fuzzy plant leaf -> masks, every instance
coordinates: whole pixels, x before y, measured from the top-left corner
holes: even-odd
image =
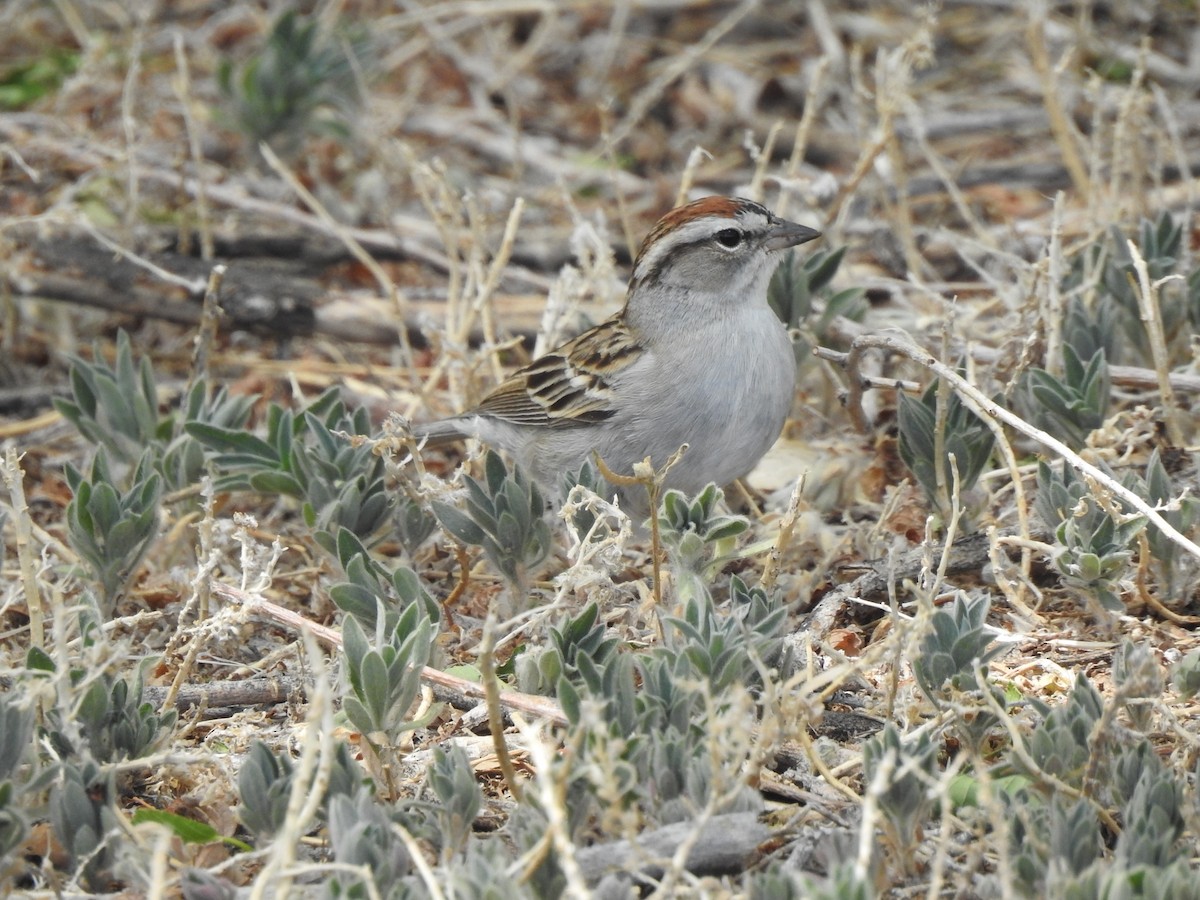
[[[317,132],[341,137],[349,134],[353,111],[361,104],[356,75],[371,71],[368,34],[362,30],[334,31],[317,18],[288,10],[276,20],[264,45],[249,57],[237,63],[224,59],[218,68],[218,83],[226,100],[226,111],[235,126],[255,145],[264,141],[283,154],[297,152],[305,136]]]
[[[284,824],[294,776],[292,762],[288,756],[274,754],[262,741],[254,741],[238,773],[238,791],[241,802],[238,808],[238,815],[243,825],[262,842],[278,832]]]
[[[265,438],[215,422],[187,422],[183,430],[212,453],[212,460],[219,473],[214,486],[221,491],[247,490],[290,497],[300,502],[307,523],[319,533],[332,532],[343,526],[363,538],[378,532],[387,521],[391,507],[385,489],[385,464],[368,443],[351,441],[342,436],[366,437],[372,428],[366,409],[349,409],[340,401],[337,388],[331,388],[297,413],[272,403],[267,409]],[[331,542],[318,539],[326,547]]]
[[[472,831],[472,826],[483,805],[483,797],[469,759],[461,746],[455,744],[448,746],[444,745],[434,751],[432,763],[427,771],[426,780],[438,801],[437,811],[441,835],[444,843],[443,853],[453,853],[464,849]]]
[[[338,796],[330,799],[328,831],[334,860],[343,866],[356,868],[369,875],[375,885],[386,885],[390,892],[411,869],[411,857],[384,807],[366,792],[352,796]],[[339,871],[328,886],[331,896],[351,898],[375,896],[367,891],[361,876]]]
[[[902,460],[914,475],[932,504],[940,509],[944,504],[938,484],[939,470],[947,491],[954,485],[951,453],[958,472],[960,489],[965,492],[971,490],[990,459],[994,438],[989,428],[953,392],[948,397],[942,439],[942,455],[939,460],[937,438],[939,393],[938,382],[933,382],[919,399],[901,395],[898,412],[899,437],[898,448]],[[950,513],[948,508],[942,510],[943,515]]]
[[[1056,541],[1054,563],[1065,583],[1098,602],[1104,608],[1118,613],[1124,609],[1120,599],[1120,582],[1127,577],[1132,555],[1132,542],[1147,523],[1143,516],[1124,516],[1118,521],[1093,497],[1090,488],[1064,463],[1057,472],[1041,461],[1038,468],[1038,492],[1034,506],[1047,525],[1053,529]]]
[[[374,640],[370,640],[355,617],[347,617],[343,623],[343,643],[350,694],[344,698],[343,708],[354,727],[373,741],[382,739],[394,745],[400,735],[424,724],[407,717],[419,691],[421,669],[430,663],[437,618],[431,618],[424,603],[410,603],[396,619],[394,626],[384,630],[382,619],[377,622]]]
[[[1034,730],[1029,740],[1029,756],[1037,768],[1025,773],[1035,778],[1043,771],[1075,786],[1079,786],[1092,750],[1092,728],[1103,713],[1103,700],[1085,677],[1080,674],[1066,702],[1044,712],[1043,724]]]
[[[1066,342],[1063,347],[1064,374],[1060,379],[1042,369],[1031,369],[1025,377],[1022,407],[1032,424],[1061,439],[1073,449],[1083,448],[1090,433],[1102,425],[1108,414],[1111,388],[1109,369],[1104,349],[1097,349],[1085,364],[1071,344]]]
[[[157,533],[157,518],[162,486],[161,476],[153,469],[153,450],[147,450],[130,477],[131,485],[127,490],[120,490],[114,481],[105,450],[102,446],[96,452],[89,475],[85,475],[68,464],[67,476],[73,495],[66,512],[68,540],[103,589],[107,613],[111,609],[146,548]]]
[[[891,775],[879,796],[879,805],[890,827],[889,832],[896,852],[904,853],[911,849],[919,828],[928,816],[934,802],[928,787],[936,772],[937,748],[926,731],[905,742],[892,724],[888,722],[884,730],[867,741],[863,748],[863,764],[866,781],[870,785],[876,771],[885,764],[891,767]]]
[[[522,594],[530,572],[546,558],[551,548],[551,533],[546,520],[546,504],[537,486],[517,468],[510,473],[498,454],[488,450],[484,460],[484,479],[466,478],[462,509],[440,502],[432,503],[433,512],[444,529],[460,543],[481,547],[489,560],[509,583],[516,595]]]
[[[434,621],[440,620],[440,610],[414,571],[403,565],[391,571],[374,559],[359,538],[349,528],[339,529],[331,547],[343,570],[346,580],[332,585],[329,590],[330,596],[339,608],[355,617],[366,631],[375,632],[379,626],[379,615],[383,615],[383,629],[386,633],[394,628],[401,613],[411,604],[422,604],[427,616]]]

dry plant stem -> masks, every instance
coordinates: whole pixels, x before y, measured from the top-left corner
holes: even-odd
[[[135,92],[141,72],[141,63],[144,46],[145,27],[152,13],[153,4],[147,4],[132,11],[135,19],[131,45],[129,49],[129,63],[121,94],[121,119],[125,146],[127,177],[127,189],[125,217],[125,228],[131,233],[141,213],[138,176],[136,163],[137,122],[135,113],[136,99]]]
[[[185,406],[197,381],[206,378],[205,402],[210,401],[212,392],[212,384],[207,379],[210,356],[219,326],[219,322],[224,313],[223,309],[219,306],[219,290],[228,266],[218,263],[211,269],[203,300],[200,320],[194,340],[189,379],[183,395]],[[182,433],[184,423],[182,415],[176,423],[176,436]]]
[[[961,482],[955,454],[949,454],[950,465],[953,483],[949,498],[950,502],[949,515],[944,524],[944,537],[937,571],[932,583],[928,584],[923,594],[923,598],[927,605],[928,612],[932,612],[934,601],[940,592],[944,583],[950,560],[951,550],[956,539],[962,514],[961,503]]]
[[[1137,277],[1135,284],[1131,275],[1131,284],[1135,289],[1142,321],[1145,327],[1155,366],[1168,439],[1174,447],[1185,447],[1185,439],[1169,374],[1169,360],[1161,315],[1158,289],[1163,280],[1151,284],[1146,262],[1135,242],[1129,239],[1127,245]]]
[[[1004,572],[1004,564],[1008,560],[1001,558],[1000,549],[1003,538],[999,536],[997,527],[993,525],[987,529],[989,558],[992,566],[992,572],[997,585],[1001,590],[1009,604],[1023,616],[1026,622],[1033,622],[1034,610],[1024,601],[1024,588],[1028,586],[1027,582],[1020,587],[1015,586]]]
[[[301,751],[296,767],[283,825],[272,842],[266,865],[257,877],[249,895],[252,900],[261,900],[269,892],[276,898],[286,897],[292,884],[288,869],[294,861],[295,849],[325,796],[333,760],[333,739],[332,694],[327,670],[313,634],[306,632],[304,638],[307,662],[313,675],[314,688],[310,693],[306,726],[302,731]]]
[[[547,818],[547,829],[566,881],[565,895],[580,900],[588,900],[592,896],[583,873],[579,866],[576,848],[571,838],[569,825],[565,814],[566,804],[566,784],[555,781],[554,774],[557,767],[552,755],[556,745],[549,744],[541,734],[531,734],[532,729],[517,715],[513,719],[519,731],[528,738],[528,749],[536,775],[534,781],[541,810]]]
[[[980,693],[984,701],[1009,734],[1013,753],[1029,773],[1035,773],[1035,777],[1051,788],[1073,799],[1083,799],[1092,805],[1101,821],[1117,836],[1122,830],[1108,810],[1091,796],[1045,771],[1033,760],[1026,747],[1024,738],[1018,729],[1016,721],[1002,708],[990,691],[985,690]],[[980,684],[986,683],[986,675],[976,661],[976,676]]]
[[[926,896],[928,900],[938,900],[947,893],[944,886],[945,871],[948,863],[951,838],[953,832],[952,821],[955,804],[951,802],[949,794],[952,781],[967,764],[967,754],[958,754],[949,764],[938,780],[940,815],[935,853],[929,873],[929,888]],[[981,760],[975,760],[981,766],[987,764]]]
[[[814,770],[822,777],[825,782],[856,804],[861,800],[857,792],[838,777],[821,756],[805,726],[795,730],[795,736],[803,748]]]
[[[120,256],[132,264],[141,268],[168,284],[176,285],[193,294],[203,289],[205,282],[200,279],[188,279],[166,270],[149,260],[122,246],[102,233],[84,217],[71,219],[69,223],[78,227],[107,249]]]
[[[848,381],[844,403],[848,415],[855,430],[864,435],[869,433],[869,427],[862,403],[865,386],[861,373],[863,356],[868,345],[856,338],[852,341],[849,352],[845,354],[814,348],[814,354],[838,363],[847,371]]]
[[[45,635],[44,628],[45,614],[37,579],[37,563],[33,540],[32,522],[23,489],[23,472],[15,447],[6,448],[3,469],[3,477],[9,493],[10,505],[14,515],[15,540],[29,621],[31,648],[45,649]]]
[[[894,215],[891,220],[903,252],[908,277],[913,282],[919,284],[925,280],[928,268],[918,249],[914,229],[913,205],[909,189],[907,161],[903,147],[895,131],[895,120],[894,111],[888,108],[883,111],[879,127],[884,132],[884,143],[892,181],[894,185]],[[894,86],[888,90],[898,90]]]
[[[1060,442],[1026,423],[1018,417],[996,405],[955,371],[915,344],[909,336],[903,332],[890,335],[865,335],[852,342],[848,363],[855,358],[855,349],[860,352],[868,347],[878,347],[900,353],[927,368],[954,386],[960,398],[993,432],[1010,474],[1012,480],[1022,538],[1028,538],[1030,532],[1027,503],[1014,453],[1000,424],[1002,422],[1066,455],[1091,471],[1100,474],[1098,469],[1086,463]],[[1028,554],[1023,552],[1022,571],[1028,575],[1030,561]],[[855,371],[850,369],[852,385],[856,378]]]
[[[1092,191],[1090,178],[1079,151],[1078,137],[1069,116],[1062,107],[1057,79],[1058,70],[1065,66],[1073,51],[1068,51],[1059,66],[1052,68],[1045,40],[1045,7],[1038,4],[1030,4],[1032,15],[1026,32],[1030,55],[1042,89],[1043,101],[1050,123],[1051,130],[1076,190],[1081,196],[1090,196]]]
[[[500,685],[495,666],[495,633],[497,625],[495,611],[490,609],[484,623],[479,655],[481,676],[484,689],[488,715],[488,725],[499,767],[514,800],[519,803],[523,794],[522,784],[519,780],[508,749],[504,734],[503,712],[500,699]]]
[[[225,601],[245,606],[279,624],[301,631],[311,632],[317,639],[330,646],[340,649],[343,643],[339,631],[311,621],[297,613],[273,603],[258,593],[239,589],[219,582],[212,582],[212,593]],[[505,709],[516,710],[566,726],[568,722],[560,707],[548,698],[511,691],[500,691],[500,700]],[[486,700],[484,689],[480,684],[459,678],[429,667],[424,667],[421,672],[421,680],[429,685],[445,687],[467,697]]]
[[[395,213],[393,217],[395,229],[419,236],[415,238],[378,230],[342,226],[342,230],[361,245],[383,253],[401,253],[432,266],[440,271],[450,271],[451,263],[444,254],[428,246],[423,240],[432,237],[427,221]],[[270,201],[253,196],[247,187],[235,182],[209,185],[208,195],[210,200],[238,210],[255,213],[325,235],[332,231],[321,218],[290,205]],[[95,149],[39,136],[30,145],[43,152],[68,159],[84,167],[107,170],[117,155],[103,146]],[[139,178],[182,191],[194,198],[199,190],[197,179],[186,177],[181,179],[177,171],[140,163],[136,170]],[[548,290],[551,283],[547,277],[522,266],[513,265],[506,274],[511,278],[535,290]],[[21,134],[0,118],[0,135],[13,138]],[[79,224],[86,228],[86,221],[80,220]],[[199,290],[203,285],[196,285],[191,289]]]
[[[702,147],[696,146],[690,151],[681,176],[679,186],[672,206],[681,206],[688,202],[688,198],[694,182],[697,171],[702,162],[712,159],[712,155]],[[637,245],[632,236],[627,236],[627,243],[631,257],[636,256]]]
[[[662,576],[661,567],[663,553],[658,513],[662,494],[662,488],[667,474],[689,449],[686,442],[671,456],[660,470],[654,470],[651,458],[647,456],[640,465],[645,470],[632,476],[614,473],[597,453],[593,455],[600,473],[610,484],[620,487],[631,487],[639,484],[645,487],[649,498],[652,564],[653,576],[653,595],[656,606],[662,603]],[[635,472],[640,467],[635,465]]]
[[[1016,415],[992,402],[976,388],[918,346],[907,335],[893,336],[878,335],[871,338],[871,345],[890,348],[907,356],[942,377],[953,382],[960,396],[982,420],[1006,424],[1051,450],[1082,474],[1097,481],[1149,519],[1174,543],[1196,558],[1200,560],[1200,547],[1176,529],[1155,509],[1139,496],[1081,457],[1057,439],[1032,426]],[[1019,512],[1025,513],[1024,495],[1022,490],[1018,495]],[[1014,473],[1014,488],[1019,481],[1014,458],[1011,468]],[[1028,535],[1027,519],[1022,517],[1022,535]],[[1003,446],[1011,453],[1006,441]]]
[[[220,564],[222,555],[215,543],[214,491],[210,477],[205,476],[202,485],[204,500],[204,514],[197,528],[199,540],[197,551],[200,564],[191,583],[191,593],[178,617],[179,625],[163,652],[164,659],[169,659],[180,642],[191,636],[185,656],[178,669],[160,708],[164,711],[172,708],[180,691],[187,682],[199,654],[206,644],[206,632],[195,628],[185,629],[183,623],[193,606],[197,611],[196,624],[208,621],[210,611],[213,574]]]
[[[168,883],[168,865],[169,853],[174,839],[174,835],[171,829],[157,824],[153,829],[156,835],[151,853],[151,863],[148,871],[146,900],[159,900],[166,896],[166,890]]]
[[[1065,264],[1062,243],[1063,217],[1065,206],[1065,193],[1059,190],[1055,196],[1051,222],[1050,240],[1048,250],[1048,277],[1041,280],[1043,286],[1041,320],[1045,328],[1045,370],[1058,378],[1063,373],[1062,332],[1065,299],[1060,289],[1063,279]]]
[[[1144,160],[1138,159],[1141,135],[1137,134],[1138,122],[1134,119],[1145,97],[1143,86],[1146,72],[1146,52],[1148,48],[1148,36],[1143,36],[1128,85],[1122,93],[1118,106],[1116,119],[1113,127],[1110,186],[1109,193],[1111,197],[1129,201],[1133,209],[1123,210],[1124,203],[1120,202],[1113,218],[1120,219],[1132,212],[1145,216],[1149,191],[1144,195],[1140,187],[1143,181],[1142,174],[1146,168]]]
[[[873,142],[862,151],[849,178],[840,184],[836,196],[825,213],[822,230],[827,230],[833,226],[849,198],[854,194],[879,154],[885,150],[889,140],[888,135],[880,131]]]
[[[337,221],[311,192],[296,178],[265,142],[259,144],[259,151],[269,166],[304,202],[321,223],[340,240],[353,257],[369,271],[382,292],[392,303],[396,311],[401,357],[406,366],[413,367],[413,357],[406,327],[407,311],[404,297],[383,268],[366,250],[350,230]]]
[[[794,532],[795,522],[807,476],[807,471],[798,478],[791,495],[788,507],[780,522],[779,531],[769,553],[760,582],[762,587],[769,592],[775,587],[781,568],[783,551],[791,541]]]
[[[771,160],[775,145],[783,125],[782,120],[776,120],[772,125],[763,146],[755,155],[755,168],[750,182],[748,198],[759,202],[763,202],[763,186],[766,175],[766,169]]]
[[[618,146],[633,132],[654,104],[658,102],[665,91],[675,80],[694,67],[697,62],[748,14],[759,5],[759,0],[743,0],[700,39],[672,57],[661,73],[647,85],[629,102],[627,114],[611,135],[609,141],[611,146]]]
[[[854,873],[856,881],[861,884],[870,884],[870,862],[874,854],[876,835],[876,824],[879,818],[879,798],[886,789],[896,766],[895,751],[889,751],[880,761],[879,766],[870,782],[864,784],[859,825],[859,838],[854,863]]]
[[[1166,127],[1170,140],[1171,149],[1180,172],[1185,173],[1191,170],[1179,120],[1171,103],[1161,85],[1155,82],[1150,85],[1160,116]],[[1183,222],[1192,223],[1197,199],[1197,178],[1183,178],[1183,184],[1186,199],[1182,217]],[[1191,270],[1191,249],[1187,242],[1181,242],[1181,270],[1186,271]]]
[[[492,299],[513,250],[524,205],[524,198],[518,197],[514,201],[507,220],[500,246],[493,257],[484,279],[477,289],[477,294],[471,310],[481,318],[485,342],[494,349],[498,345]],[[497,381],[501,380],[502,372],[497,355],[494,351],[491,357],[493,364],[493,375]],[[460,335],[459,338],[464,344],[470,335]]]
[[[429,900],[445,900],[445,895],[438,884],[433,870],[426,859],[422,848],[404,825],[393,822],[392,827],[404,846],[428,893]],[[373,898],[382,899],[374,879],[374,874],[368,866],[364,866],[367,884],[371,887]]]
[[[1152,593],[1147,588],[1148,565],[1152,556],[1147,535],[1144,528],[1138,535],[1139,556],[1135,579],[1135,584],[1139,599],[1158,614],[1172,623],[1186,627],[1200,624],[1200,617],[1183,615],[1168,608]]]
[[[446,326],[449,342],[456,347],[465,347],[475,322],[483,315],[484,340],[493,349],[491,360],[496,380],[501,380],[497,353],[498,349],[490,301],[514,246],[518,224],[524,207],[524,200],[518,197],[510,211],[501,245],[486,275],[478,281],[474,301],[466,305],[464,295],[463,260],[450,252],[449,277],[446,310]],[[414,167],[413,184],[436,225],[448,252],[459,244],[457,224],[438,211],[453,204],[447,185],[434,169],[427,166]],[[440,383],[450,365],[452,356],[442,352],[433,368],[416,390],[417,395],[406,410],[405,417],[411,417],[421,405],[427,402],[429,392]],[[470,242],[473,252],[479,253],[483,240],[477,239]],[[469,267],[468,276],[475,271]]]
[[[1012,900],[1016,896],[1013,890],[1014,879],[1008,841],[1009,830],[1012,826],[1012,820],[1004,807],[999,801],[993,778],[991,766],[985,764],[975,765],[974,772],[980,783],[980,794],[981,808],[985,811],[994,834],[1002,837],[995,844],[995,863],[1003,900]]]
[[[189,155],[195,170],[197,182],[196,207],[200,236],[200,254],[203,261],[212,261],[214,254],[214,241],[205,180],[199,128],[192,114],[192,105],[189,70],[182,33],[178,30],[174,34],[174,51],[177,73],[177,78],[173,80],[173,86],[179,102],[188,141]]]
[[[916,103],[910,101],[906,106],[906,118],[910,125],[918,146],[933,172],[942,183],[960,217],[964,220],[981,244],[998,249],[997,243],[991,233],[975,214],[953,175],[948,169],[940,156],[929,141],[921,109]]]
[[[449,610],[455,605],[465,592],[471,580],[470,561],[466,549],[463,545],[455,543],[454,548],[456,561],[460,571],[460,578],[441,605],[450,622],[453,623]]]
[[[660,900],[677,897],[676,884],[687,869],[688,857],[712,819],[718,804],[723,798],[713,792],[709,797],[704,807],[689,823],[689,831],[684,840],[679,843],[654,892],[650,895],[649,900]]]
[[[784,179],[788,185],[795,184],[807,145],[812,126],[819,108],[819,99],[825,76],[829,68],[831,60],[827,55],[821,57],[813,71],[805,97],[803,113],[797,125],[793,141],[793,148],[784,172]],[[781,218],[787,218],[788,207],[792,191],[783,190],[777,202],[776,211]]]
[[[618,216],[626,249],[631,259],[636,257],[638,246],[632,214],[628,202],[628,191],[620,177],[621,171],[616,156],[616,145],[611,135],[610,122],[611,107],[607,103],[600,108],[601,138],[604,148],[603,157],[607,164],[607,172],[617,203]],[[688,165],[696,152],[695,148],[689,155]],[[688,173],[685,165],[684,178],[686,180]],[[675,205],[683,205],[678,200]]]
[[[892,390],[916,394],[921,393],[922,387],[918,382],[904,379],[890,378],[867,374],[860,371],[857,380],[857,389],[855,398],[858,415],[864,430],[868,427],[861,405],[861,399],[866,389]],[[837,351],[821,346],[814,346],[812,354],[820,360],[831,363],[845,371],[850,370],[849,353]],[[849,390],[841,393],[841,401],[853,420]],[[861,365],[856,359],[856,366]]]
[[[935,487],[937,495],[938,511],[941,516],[946,516],[951,504],[949,493],[950,488],[946,481],[946,467],[940,463],[947,456],[945,447],[946,424],[949,411],[949,402],[952,391],[950,383],[944,379],[939,379],[937,386],[935,409],[934,442]],[[943,357],[948,356],[947,335],[944,330],[942,351]]]

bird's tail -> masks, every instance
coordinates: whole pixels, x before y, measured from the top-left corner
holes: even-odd
[[[426,446],[434,447],[448,443],[465,439],[470,436],[461,419],[450,418],[427,423],[413,424],[411,430],[414,437],[419,441],[424,441]]]

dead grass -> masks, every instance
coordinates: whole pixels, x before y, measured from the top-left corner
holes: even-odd
[[[544,3],[328,4],[317,17],[351,24],[343,39],[371,41],[344,97],[265,156],[234,127],[216,77],[222,62],[245,60],[272,25],[271,14],[252,4],[121,8],[89,2],[10,0],[0,12],[0,58],[15,66],[61,49],[75,59],[59,86],[19,111],[0,113],[0,254],[5,260],[0,331],[0,440],[22,457],[24,504],[11,484],[3,533],[0,679],[17,686],[31,644],[73,663],[130,673],[145,654],[165,654],[147,676],[152,686],[215,684],[271,675],[298,685],[292,703],[185,713],[171,744],[116,805],[174,808],[232,835],[237,761],[255,738],[295,752],[298,767],[328,776],[328,741],[357,738],[332,718],[331,656],[258,601],[236,603],[209,578],[327,627],[340,618],[326,591],[341,576],[291,503],[249,494],[219,495],[207,509],[183,497],[164,505],[160,530],[96,649],[55,631],[86,585],[64,533],[67,462],[82,467],[92,448],[50,410],[49,397],[66,389],[66,354],[111,353],[118,326],[153,360],[165,404],[194,376],[191,342],[200,326],[199,299],[214,261],[229,263],[222,303],[236,320],[217,334],[204,367],[232,392],[260,394],[254,425],[269,399],[297,404],[339,384],[348,403],[419,419],[463,408],[513,364],[616,308],[634,245],[687,181],[693,194],[751,194],[823,230],[825,247],[849,246],[836,287],[865,287],[871,305],[862,323],[837,320],[822,338],[836,353],[801,363],[802,383],[785,439],[750,481],[756,495],[733,500],[754,522],[736,571],[751,584],[763,574],[787,604],[800,673],[727,716],[731,736],[750,719],[757,727],[724,751],[767,800],[774,840],[754,866],[790,855],[807,828],[864,836],[852,856],[888,897],[1010,894],[995,797],[975,819],[947,810],[909,864],[888,857],[873,841],[883,786],[862,780],[861,736],[818,737],[828,700],[851,697],[862,713],[935,734],[943,723],[917,689],[910,662],[933,609],[957,591],[988,598],[1007,651],[989,663],[992,680],[1024,698],[1056,705],[1081,673],[1111,698],[1113,653],[1124,637],[1149,647],[1164,670],[1196,646],[1196,592],[1168,597],[1146,577],[1147,547],[1122,586],[1123,615],[1095,616],[1048,569],[1051,536],[1029,518],[1035,459],[1065,453],[997,416],[1001,463],[956,503],[971,509],[960,529],[988,537],[975,556],[946,542],[955,521],[935,516],[896,454],[894,383],[962,372],[981,412],[1011,406],[1011,388],[1029,367],[1062,371],[1063,276],[1080,250],[1115,226],[1127,231],[1169,209],[1184,224],[1183,257],[1194,253],[1195,170],[1200,161],[1192,13],[1184,4],[1085,6],[961,3],[926,13],[906,3]],[[1169,361],[1149,274],[1139,280],[1153,355],[1115,368],[1112,413],[1081,454],[1086,463],[1142,472],[1153,449],[1177,454],[1176,486],[1196,488],[1196,357]],[[556,553],[536,584],[540,605],[497,637],[498,657],[545,643],[549,627],[595,598],[611,631],[633,648],[662,640],[646,548],[626,535],[581,557],[559,522]],[[415,549],[384,536],[374,553],[412,566],[439,599],[452,594],[438,667],[475,662],[483,621],[502,584],[480,556],[463,554],[442,533]],[[175,889],[180,864],[209,868],[263,893],[271,876],[305,877],[305,798],[298,795],[290,832],[257,857],[177,846],[138,829],[132,839],[157,863],[121,886],[149,893]],[[427,744],[462,742],[489,799],[476,827],[495,829],[512,808],[492,742],[471,734],[487,720],[446,706],[416,735],[420,747],[390,787],[405,796],[423,780]],[[562,735],[514,714],[508,733],[520,777],[551,811],[564,802],[551,773]],[[1151,740],[1174,772],[1194,772],[1198,708],[1167,688],[1156,701]],[[743,878],[690,876],[679,852],[659,886],[659,896],[739,895]],[[425,495],[446,492],[461,459],[430,453],[412,482]],[[71,889],[72,869],[52,854],[21,884]],[[943,798],[972,758],[950,754],[930,792]],[[552,816],[548,835],[561,859],[576,852],[566,823]],[[582,869],[567,872],[568,891],[585,892],[595,881]],[[621,821],[604,835],[636,835],[641,823]],[[275,539],[286,549],[275,565],[260,558]],[[47,831],[37,830],[25,850],[40,858]],[[1185,855],[1197,856],[1195,822],[1189,822]],[[877,339],[897,327],[917,344]]]

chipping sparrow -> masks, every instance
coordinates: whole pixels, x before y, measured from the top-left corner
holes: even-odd
[[[778,218],[760,204],[743,199],[710,196],[668,212],[645,238],[635,260],[625,306],[620,312],[512,374],[473,409],[458,416],[414,427],[414,435],[435,444],[472,436],[511,454],[527,473],[554,493],[563,474],[576,471],[596,453],[612,471],[626,475],[647,456],[659,467],[686,442],[690,447],[669,473],[665,485],[693,495],[711,481],[723,485],[747,474],[779,436],[793,401],[795,369],[793,349],[783,324],[767,304],[767,286],[779,259],[775,252],[816,239],[818,231]],[[622,507],[636,517],[649,514],[645,492],[639,487],[619,491]]]

